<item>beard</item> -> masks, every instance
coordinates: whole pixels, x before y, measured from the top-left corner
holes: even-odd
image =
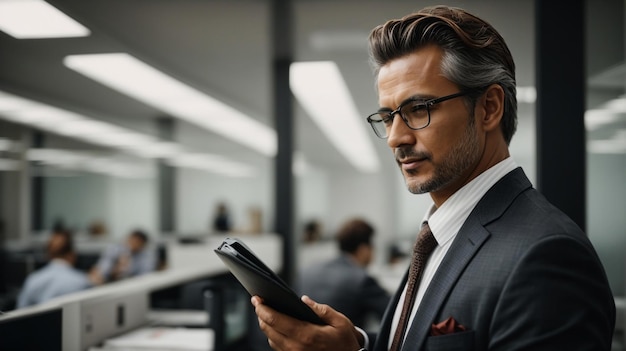
[[[474,118],[469,118],[469,122],[464,134],[452,148],[444,159],[439,164],[434,164],[434,173],[432,177],[423,182],[409,182],[409,176],[413,173],[417,172],[408,171],[407,174],[403,174],[405,178],[408,190],[414,194],[422,194],[436,191],[455,181],[464,176],[466,170],[479,162],[480,156],[480,147],[477,135],[474,129]],[[396,150],[396,159],[401,159],[407,157],[424,157],[432,161],[432,155],[428,154],[419,153],[409,148]]]

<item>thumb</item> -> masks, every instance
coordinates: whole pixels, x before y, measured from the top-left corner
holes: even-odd
[[[304,303],[310,307],[323,321],[330,325],[336,325],[339,318],[344,317],[340,313],[333,309],[327,304],[322,304],[318,303],[306,295],[303,295],[301,299]]]
[[[355,349],[359,347],[353,345],[364,345],[365,341],[363,335],[358,331],[350,320],[343,314],[333,309],[328,304],[320,304],[304,294],[301,299],[308,306],[326,323],[335,330],[338,336],[341,335],[342,340],[352,340],[350,348]],[[346,343],[346,347],[339,347],[339,349],[347,349],[348,347]]]

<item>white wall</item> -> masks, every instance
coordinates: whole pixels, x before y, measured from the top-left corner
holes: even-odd
[[[235,230],[246,230],[250,225],[248,211],[255,207],[262,209],[262,226],[264,231],[270,231],[273,226],[273,180],[268,172],[262,172],[255,178],[231,178],[191,169],[178,169],[176,183],[176,225],[180,234],[194,234],[209,233],[216,205],[220,202],[225,202],[229,208],[231,215],[231,221]]]
[[[101,175],[84,173],[73,176],[55,177],[45,177],[44,196],[44,228],[49,230],[57,219],[63,219],[66,225],[77,232],[83,233],[93,221],[99,220],[104,222],[112,239],[123,238],[133,229],[143,229],[151,236],[157,236],[157,209],[156,183],[155,179],[136,179],[118,178]]]
[[[56,220],[62,219],[67,226],[77,231],[85,230],[90,222],[96,220],[101,220],[109,224],[112,218],[109,209],[112,202],[110,177],[93,174],[77,174],[73,176],[46,177],[44,181],[44,194],[43,198],[45,202],[43,207],[44,217],[44,228],[51,228]]]
[[[295,199],[296,207],[295,232],[297,236],[297,242],[301,239],[305,223],[311,220],[324,221],[330,216],[330,207],[329,205],[331,196],[330,183],[330,177],[328,172],[316,169],[310,169],[304,174],[300,175],[295,178],[296,190]],[[322,235],[329,236],[330,234],[325,226],[321,227]]]
[[[156,190],[158,185],[155,178],[145,179],[111,178],[109,186],[111,200],[109,204],[110,223],[109,228],[111,234],[116,238],[123,238],[134,229],[143,229],[150,237],[158,237],[158,199]]]

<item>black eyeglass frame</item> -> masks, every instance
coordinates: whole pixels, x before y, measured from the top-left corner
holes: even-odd
[[[372,114],[367,117],[367,121],[371,126],[377,136],[382,139],[388,138],[387,132],[387,128],[385,128],[385,135],[380,135],[375,126],[378,123],[383,123],[390,119],[392,123],[397,113],[404,122],[407,127],[413,130],[418,130],[423,129],[429,126],[431,121],[430,110],[431,107],[439,103],[458,97],[464,96],[469,94],[474,90],[468,90],[428,100],[418,105],[424,109],[426,109],[428,119],[427,123],[423,126],[415,128],[410,126],[405,116],[403,116],[401,112],[402,108],[409,104],[421,100],[418,98],[412,98],[405,101],[395,110],[388,112],[387,117],[375,120],[373,119],[375,116],[379,118],[383,112],[377,112]]]

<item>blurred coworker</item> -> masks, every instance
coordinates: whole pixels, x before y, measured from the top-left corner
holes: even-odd
[[[363,326],[372,314],[379,320],[383,315],[390,298],[389,293],[381,287],[375,279],[368,274],[366,268],[372,260],[374,251],[372,240],[374,233],[373,227],[364,220],[356,218],[345,222],[335,236],[341,252],[340,256],[329,261],[304,269],[300,274],[297,284],[301,294],[305,294],[318,302],[327,304],[345,315],[357,325]]]
[[[315,220],[311,220],[307,222],[306,221],[304,228],[304,234],[303,239],[305,243],[311,243],[316,242],[321,239],[321,225],[319,221]]]
[[[144,274],[154,271],[156,268],[156,253],[148,246],[148,237],[142,230],[135,230],[129,234],[127,240],[123,243],[110,246],[104,251],[95,267],[91,270],[91,277],[93,281],[100,283],[110,282]]]
[[[230,217],[228,209],[225,203],[219,203],[216,209],[216,213],[213,222],[213,230],[216,232],[229,232],[231,229]]]
[[[21,308],[41,303],[55,297],[83,290],[93,286],[86,274],[73,267],[76,257],[72,238],[70,232],[63,230],[53,231],[50,237],[46,248],[47,254],[51,261],[45,266],[29,275],[18,297],[17,307]]]

